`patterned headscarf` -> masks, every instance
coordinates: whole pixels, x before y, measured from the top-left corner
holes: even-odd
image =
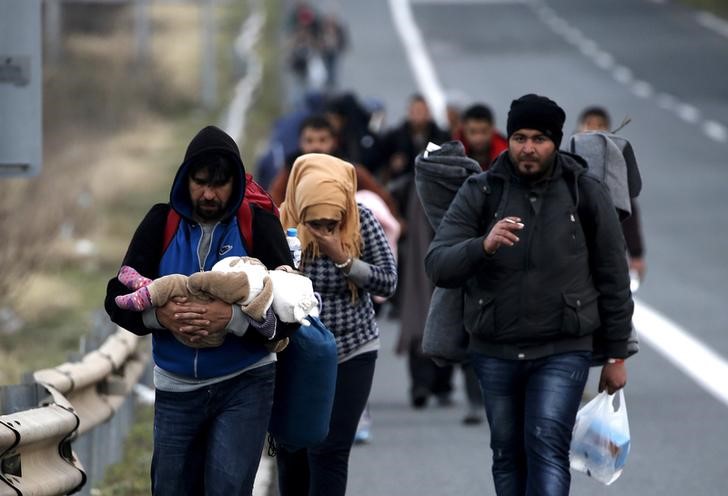
[[[302,261],[320,256],[319,247],[314,238],[303,224],[308,221],[324,219],[341,220],[340,229],[342,243],[347,256],[358,257],[361,253],[361,238],[359,213],[355,196],[357,187],[356,172],[353,165],[330,155],[310,153],[300,156],[294,163],[289,177],[285,199],[280,209],[283,228],[296,227],[302,247]]]

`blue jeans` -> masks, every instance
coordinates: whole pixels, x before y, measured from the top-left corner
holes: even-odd
[[[156,390],[154,429],[154,450],[151,469],[152,493],[159,496],[171,495],[178,496],[250,495],[262,452],[271,410],[274,388],[275,364],[269,364],[249,371],[228,380],[189,392],[176,393]]]
[[[588,375],[591,357],[591,352],[571,352],[533,360],[519,361],[494,358],[475,353],[471,354],[472,364],[480,382],[491,433],[491,447],[493,455],[492,472],[497,496],[545,495],[552,496],[567,496],[570,488],[569,451],[574,422]]]

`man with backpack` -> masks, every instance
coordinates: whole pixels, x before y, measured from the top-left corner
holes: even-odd
[[[216,300],[209,302],[181,299],[141,312],[119,309],[114,297],[130,292],[116,277],[108,282],[105,307],[113,322],[138,335],[152,334],[155,388],[154,451],[151,468],[152,492],[156,495],[250,495],[262,451],[272,405],[275,371],[275,342],[286,339],[298,326],[278,322],[271,310],[260,323],[247,317],[239,307]],[[208,125],[191,140],[173,183],[169,203],[154,205],[137,228],[122,263],[149,279],[175,273],[186,275],[208,270],[223,257],[248,255],[260,259],[269,269],[293,264],[284,234],[270,198],[256,192],[255,184],[248,182],[238,148],[233,139],[220,129]],[[194,346],[195,338],[224,333],[223,344],[213,347]],[[255,332],[247,332],[250,326],[276,329],[271,342]]]
[[[636,198],[630,198],[631,215],[622,221],[622,230],[625,238],[628,254],[630,271],[636,274],[640,282],[644,279],[646,271],[645,246],[640,209]],[[611,128],[611,117],[605,108],[598,106],[592,106],[584,109],[577,120],[577,133],[596,131],[609,133]]]
[[[438,228],[425,260],[427,272],[437,286],[464,289],[464,323],[469,336],[469,355],[480,382],[491,433],[492,472],[498,496],[523,494],[568,495],[570,485],[569,450],[572,430],[594,351],[604,352],[606,356],[599,387],[612,393],[624,387],[633,307],[624,244],[617,213],[605,186],[585,172],[586,164],[580,157],[559,151],[565,112],[552,100],[531,93],[513,101],[507,118],[508,153],[501,155],[488,171],[468,178],[458,192]]]

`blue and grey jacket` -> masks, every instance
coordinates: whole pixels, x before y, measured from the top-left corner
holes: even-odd
[[[208,126],[199,132],[191,142],[173,183],[169,203],[154,205],[137,228],[122,264],[134,267],[140,274],[153,279],[173,273],[188,275],[201,270],[210,270],[215,263],[224,257],[249,255],[258,258],[269,268],[292,264],[284,233],[277,217],[267,210],[251,205],[253,216],[252,232],[255,240],[253,253],[247,253],[235,214],[243,199],[245,188],[245,172],[236,144],[228,135],[216,127]],[[155,364],[165,370],[185,377],[204,379],[228,375],[254,364],[267,354],[262,337],[256,333],[247,333],[241,337],[229,333],[221,346],[213,348],[190,348],[181,343],[168,330],[150,329],[144,323],[141,313],[118,309],[113,297],[130,292],[115,277],[108,282],[105,307],[112,320],[122,327],[136,334],[143,335],[151,333],[153,337],[153,353]],[[222,219],[214,225],[209,249],[201,258],[198,254],[203,228],[193,220],[188,184],[188,168],[201,154],[222,153],[240,166],[236,170],[232,198]],[[168,246],[164,249],[164,232],[170,208],[175,210],[181,218],[178,228]],[[282,338],[292,333],[298,326],[279,323],[277,338]]]

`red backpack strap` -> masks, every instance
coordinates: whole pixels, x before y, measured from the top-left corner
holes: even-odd
[[[179,226],[181,218],[180,216],[174,209],[170,208],[167,217],[164,234],[163,243],[162,254],[166,251],[175,235]]]
[[[252,220],[253,215],[251,207],[248,201],[243,201],[237,213],[237,216],[239,229],[243,237],[243,241],[249,256],[252,256],[253,247]],[[164,232],[162,254],[166,251],[175,235],[179,226],[182,217],[174,210],[170,209],[168,213]]]
[[[252,256],[254,248],[254,243],[252,230],[253,214],[252,206],[255,205],[266,210],[271,211],[277,218],[279,215],[279,210],[270,196],[264,188],[254,180],[252,176],[246,173],[246,186],[243,200],[237,212],[238,225],[248,254]]]
[[[245,199],[241,204],[237,212],[237,216],[238,226],[242,236],[244,245],[249,256],[253,256],[254,247],[252,229],[252,222],[253,212],[250,203]]]
[[[273,212],[278,218],[279,214],[279,211],[273,200],[267,191],[258,183],[253,179],[251,175],[246,173],[246,179],[245,200],[253,204],[258,205],[264,209]]]

